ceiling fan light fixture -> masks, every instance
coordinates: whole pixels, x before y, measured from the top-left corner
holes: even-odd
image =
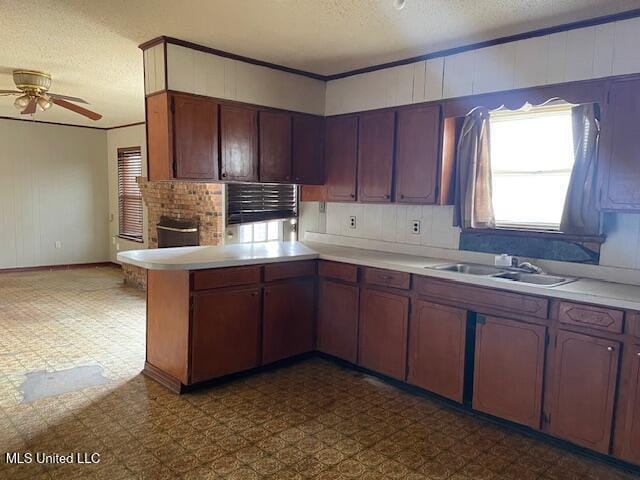
[[[39,92],[45,92],[50,88],[51,82],[51,77],[48,73],[32,70],[13,70],[13,76],[14,82],[19,90],[33,90]]]
[[[43,96],[42,96],[37,99],[37,104],[39,108],[43,111],[45,111],[52,107],[52,102],[47,98]]]
[[[30,97],[25,94],[20,96],[15,99],[14,104],[15,108],[19,110],[22,110],[28,105],[30,101]]]

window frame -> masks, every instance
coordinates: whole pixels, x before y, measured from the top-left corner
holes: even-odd
[[[117,186],[118,208],[118,232],[117,237],[126,240],[138,243],[144,243],[144,207],[142,195],[137,182],[135,182],[139,195],[132,195],[124,190],[128,187],[124,183],[132,184],[126,180],[133,175],[122,170],[126,168],[132,168],[128,165],[125,166],[125,161],[129,160],[135,156],[139,158],[139,166],[136,166],[135,178],[142,175],[142,149],[140,145],[133,147],[122,147],[117,149]],[[125,203],[128,201],[133,201],[139,204],[139,235],[124,230],[124,226],[127,225]],[[131,155],[131,153],[137,153],[137,155]]]

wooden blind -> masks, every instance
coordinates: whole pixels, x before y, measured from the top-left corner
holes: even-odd
[[[141,193],[136,180],[142,173],[141,147],[118,148],[118,189],[119,211],[119,235],[136,241],[142,241],[143,237],[143,206]]]
[[[295,185],[273,184],[238,184],[227,184],[227,224],[237,224],[291,218],[296,217],[298,212],[297,189]]]

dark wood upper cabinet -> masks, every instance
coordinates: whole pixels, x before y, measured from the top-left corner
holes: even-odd
[[[540,428],[544,362],[545,357],[546,327],[494,317],[478,316],[476,331],[476,344],[474,368],[473,408],[489,414],[534,428]]]
[[[259,365],[260,327],[260,288],[244,288],[196,294],[193,298],[194,302],[191,363],[192,367],[191,383],[198,382],[253,368]]]
[[[358,173],[357,177],[358,193],[358,200],[362,202],[391,202],[392,196],[395,127],[395,112],[390,111],[361,114],[359,119],[358,142]]]
[[[633,463],[640,464],[640,346],[634,344],[626,353],[631,356],[628,368],[623,367],[622,379],[626,384],[626,397],[621,397],[625,404],[620,407],[626,409],[624,417],[621,424],[616,423],[616,432],[620,432],[621,442],[619,456],[624,459]]]
[[[405,379],[406,367],[407,337],[409,298],[403,296],[362,287],[360,295],[359,363],[364,367],[401,380]]]
[[[174,162],[174,174],[177,179],[200,179],[217,180],[218,176],[218,104],[202,98],[172,94]]]
[[[544,407],[548,412],[548,432],[582,446],[604,453],[608,453],[611,441],[612,420],[616,387],[620,343],[561,330],[557,334],[553,353],[551,391],[549,396],[550,408]]]
[[[285,112],[265,111],[260,111],[259,116],[259,143],[260,155],[259,159],[260,169],[260,173],[259,177],[261,182],[292,182],[291,167],[292,132],[291,125],[291,115]]]
[[[262,363],[265,364],[310,351],[314,349],[315,284],[315,280],[311,279],[293,280],[278,284],[264,286],[263,339]]]
[[[463,401],[464,383],[466,330],[467,316],[467,310],[435,304],[417,299],[413,307],[410,320],[409,333],[409,346],[407,382],[461,403]]]
[[[325,124],[324,118],[315,116],[294,114],[292,116],[292,158],[293,180],[296,184],[317,185],[324,185],[325,177],[324,140]]]
[[[257,110],[253,108],[227,105],[221,105],[220,110],[221,134],[221,153],[222,157],[220,178],[224,180],[241,181],[247,182],[258,181],[258,135]]]
[[[338,357],[353,363],[357,362],[359,291],[357,286],[343,284],[327,280],[321,280],[319,284],[317,338],[319,351]]]
[[[615,81],[610,85],[609,98],[604,110],[602,121],[601,138],[599,149],[599,159],[602,175],[601,179],[600,204],[602,209],[610,211],[640,211],[640,147],[640,135],[638,135],[638,125],[640,121],[640,80]]]
[[[326,119],[326,144],[325,148],[326,168],[326,201],[352,202],[356,200],[356,189],[358,146],[358,115],[335,117]]]
[[[428,106],[416,108],[408,108],[399,110],[397,115],[396,174],[396,200],[401,203],[434,204],[438,202],[440,131],[441,118],[439,106]]]

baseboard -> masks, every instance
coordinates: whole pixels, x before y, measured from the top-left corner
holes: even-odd
[[[144,368],[142,372],[143,374],[156,381],[167,388],[171,391],[179,394],[185,392],[185,386],[177,379],[169,375],[160,369],[149,363],[145,362]]]
[[[84,263],[72,264],[65,264],[51,265],[24,267],[0,268],[0,274],[3,273],[31,272],[38,271],[61,270],[81,269],[85,268],[108,267],[114,267],[121,268],[119,264],[109,261],[105,262]]]

